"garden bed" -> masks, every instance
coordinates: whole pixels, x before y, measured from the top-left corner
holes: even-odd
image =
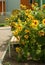
[[[16,57],[17,61],[24,61],[29,60],[27,58],[31,57],[33,61],[34,60],[39,61],[40,60],[44,62],[45,60],[45,5],[42,6],[42,9],[40,9],[40,7],[36,4],[38,3],[34,3],[33,5],[32,3],[32,9],[27,9],[24,7],[26,6],[21,4],[21,8],[23,8],[21,10],[17,10],[16,9],[15,14],[13,14],[15,13],[11,14],[10,18],[7,18],[6,21],[10,24],[13,35],[18,39],[19,39],[20,47],[17,46],[16,49],[16,54],[17,52]]]
[[[16,60],[16,56],[15,47],[12,48],[11,46],[11,58],[9,58],[8,53],[8,51],[3,62],[4,65],[6,64],[13,65],[45,65],[45,63],[39,62],[41,61],[36,61],[30,60],[23,62],[17,62]]]

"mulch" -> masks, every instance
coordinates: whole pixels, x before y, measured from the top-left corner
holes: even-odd
[[[36,61],[30,60],[23,62],[25,61],[21,62],[17,62],[16,59],[16,55],[15,48],[12,48],[11,46],[11,57],[9,57],[8,52],[7,50],[7,53],[4,59],[3,64],[4,65],[45,65],[45,63],[39,62],[41,61]]]

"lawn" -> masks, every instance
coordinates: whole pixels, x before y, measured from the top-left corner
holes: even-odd
[[[0,27],[9,26],[7,23],[0,23]]]

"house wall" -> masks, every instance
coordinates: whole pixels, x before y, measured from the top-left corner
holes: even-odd
[[[14,9],[20,9],[20,0],[6,0],[6,11],[9,12],[10,12]],[[40,0],[34,0],[39,3],[40,6]],[[42,0],[44,5],[45,1],[45,0]]]
[[[6,11],[9,12],[10,12],[15,9],[20,9],[20,0],[6,0]]]

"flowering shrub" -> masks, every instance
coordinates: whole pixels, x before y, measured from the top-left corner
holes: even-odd
[[[30,57],[34,60],[43,60],[44,62],[45,58],[45,12],[44,12],[42,7],[42,11],[38,6],[34,6],[37,4],[33,4],[32,7],[33,10],[24,8],[25,9],[22,8],[21,10],[17,10],[16,9],[15,14],[16,15],[12,14],[8,21],[10,22],[10,24],[12,31],[13,35],[17,37],[18,38],[19,36],[20,40],[19,41],[20,47],[16,47],[17,57],[18,60],[26,60],[30,58]],[[21,4],[21,6],[22,6],[22,5]],[[24,7],[24,6],[23,5],[23,7]]]

